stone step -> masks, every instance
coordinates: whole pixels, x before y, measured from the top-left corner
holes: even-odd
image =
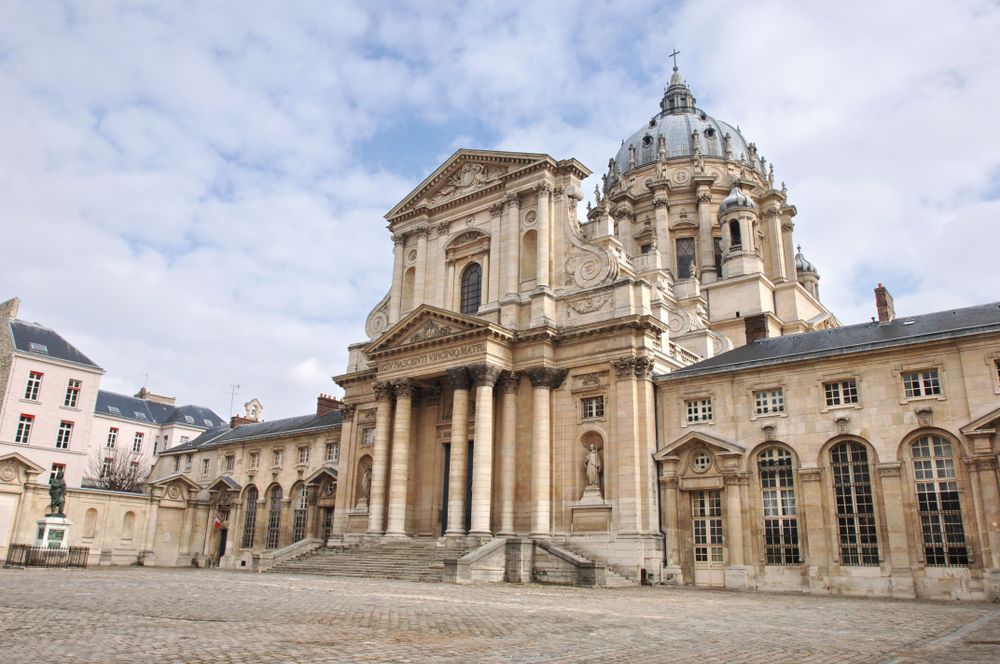
[[[276,572],[369,578],[388,578],[421,581],[441,581],[445,560],[462,557],[470,548],[453,545],[439,545],[436,540],[422,540],[418,539],[404,542],[364,543],[352,546],[337,546],[326,549],[318,549],[303,555],[278,563],[270,571]]]

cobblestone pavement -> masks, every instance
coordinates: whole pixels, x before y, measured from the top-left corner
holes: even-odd
[[[7,663],[49,661],[88,662],[282,662],[293,661],[396,662],[419,661],[452,662],[707,662],[1000,662],[1000,606],[988,604],[871,600],[654,588],[593,590],[561,587],[504,585],[477,587],[344,578],[254,574],[208,570],[164,570],[135,568],[91,570],[0,570],[0,661]]]

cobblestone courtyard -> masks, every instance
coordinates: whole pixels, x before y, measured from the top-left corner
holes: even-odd
[[[464,587],[379,580],[255,574],[199,570],[135,569],[95,570],[0,570],[0,662],[50,661],[93,662],[421,661],[476,662],[733,661],[745,662],[914,661],[1000,662],[1000,605],[887,601],[648,588],[601,590],[535,586]]]

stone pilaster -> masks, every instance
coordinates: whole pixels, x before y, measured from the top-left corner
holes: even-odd
[[[153,489],[153,493],[149,513],[143,547],[144,559],[149,558],[155,559],[156,544],[155,537],[158,518],[158,513],[163,490],[161,486]]]
[[[670,240],[668,211],[670,206],[665,192],[655,196],[653,200],[657,246],[661,256],[661,264],[667,268],[671,275],[676,276],[672,268],[673,264],[673,248]]]
[[[885,530],[888,541],[880,541],[880,557],[889,562],[890,573],[891,593],[894,597],[915,597],[915,588],[913,582],[901,483],[901,463],[878,463],[877,470],[880,478],[885,519]]]
[[[389,324],[393,325],[400,320],[403,273],[404,256],[406,236],[402,234],[397,234],[393,236],[394,250],[394,259],[392,281],[390,292],[389,315]]]
[[[802,493],[797,505],[800,530],[806,532],[807,542],[800,542],[800,551],[807,545],[807,551],[805,555],[800,554],[806,561],[810,568],[810,576],[824,576],[828,573],[830,557],[822,495],[822,468],[800,468],[798,472],[799,485]]]
[[[446,535],[465,535],[465,499],[466,495],[469,391],[471,380],[468,370],[463,367],[448,369],[448,379],[453,389],[453,395],[450,442],[448,509]]]
[[[726,509],[728,537],[729,564],[733,566],[742,566],[744,562],[744,553],[742,507],[740,492],[740,478],[736,473],[723,476],[726,492]]]
[[[518,275],[520,259],[520,218],[519,195],[512,193],[505,196],[504,203],[501,255],[503,259],[501,266],[501,293],[505,299],[516,296],[519,290]]]
[[[613,465],[616,478],[616,495],[610,496],[616,512],[615,517],[620,534],[637,534],[642,530],[641,485],[641,469],[645,460],[641,458],[640,449],[641,438],[637,404],[639,398],[636,379],[637,357],[627,356],[611,361],[617,379],[614,386],[614,407],[609,414],[613,413],[618,439],[613,458],[606,460],[609,466]]]
[[[493,463],[493,387],[501,371],[500,367],[483,363],[468,368],[475,383],[476,393],[476,407],[474,437],[474,450],[472,496],[472,516],[470,534],[485,536],[491,535],[491,510]]]
[[[550,425],[551,391],[559,387],[565,378],[567,370],[547,367],[535,367],[525,371],[533,387],[531,482],[532,511],[531,516],[531,537],[551,537],[551,429]]]
[[[972,457],[970,465],[971,475],[979,483],[980,493],[980,503],[983,507],[984,524],[986,530],[985,537],[981,537],[983,568],[996,570],[1000,568],[1000,491],[998,491],[998,465],[996,455]]]
[[[388,491],[388,522],[385,535],[397,537],[406,536],[405,527],[406,513],[412,402],[414,386],[410,379],[403,378],[395,381],[393,385],[396,400]]]
[[[372,472],[370,492],[368,534],[379,535],[384,533],[386,486],[390,438],[393,416],[392,391],[390,382],[381,381],[374,384],[373,389],[378,404],[377,409],[375,437],[372,464]]]
[[[414,308],[427,301],[425,289],[427,270],[427,240],[429,233],[429,228],[425,225],[421,225],[413,231],[417,239],[417,257],[415,262],[414,289],[414,300],[413,304]]]
[[[549,210],[551,187],[547,182],[542,182],[536,187],[537,197],[537,206],[536,217],[537,231],[536,286],[550,286],[550,239],[551,235]]]
[[[514,513],[516,457],[516,426],[517,392],[521,377],[521,373],[511,372],[504,372],[498,384],[501,394],[501,429],[499,450],[500,458],[501,504],[500,535],[514,536]]]
[[[711,195],[709,187],[703,186],[698,188],[698,194],[697,198],[699,223],[698,234],[698,264],[700,269],[699,278],[702,283],[710,283],[722,277],[716,273],[714,254],[714,244],[712,230],[712,225],[714,213]]]
[[[182,518],[181,535],[179,546],[179,556],[190,559],[191,544],[192,537],[194,513],[196,509],[196,503],[190,499],[185,502],[185,510]]]
[[[348,462],[339,465],[338,494],[337,499],[338,505],[334,511],[333,522],[331,526],[331,534],[342,534],[346,532],[348,507],[355,504],[355,491],[357,464],[356,442],[354,432],[356,409],[356,404],[345,404],[342,408],[342,422],[340,442],[340,458]]]

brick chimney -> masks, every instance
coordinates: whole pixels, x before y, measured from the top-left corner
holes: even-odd
[[[317,400],[317,416],[322,416],[332,411],[341,409],[343,405],[342,401],[326,394],[320,394]]]
[[[230,427],[233,429],[246,424],[253,424],[258,422],[253,419],[246,417],[238,415],[232,415],[230,422]]]
[[[7,320],[13,320],[17,319],[20,302],[20,298],[14,297],[0,304],[0,320],[6,321]]]
[[[892,322],[895,316],[893,299],[891,295],[881,282],[874,291],[879,323],[884,324]]]
[[[767,313],[762,313],[750,316],[744,317],[745,328],[746,343],[751,343],[755,341],[768,338]]]

